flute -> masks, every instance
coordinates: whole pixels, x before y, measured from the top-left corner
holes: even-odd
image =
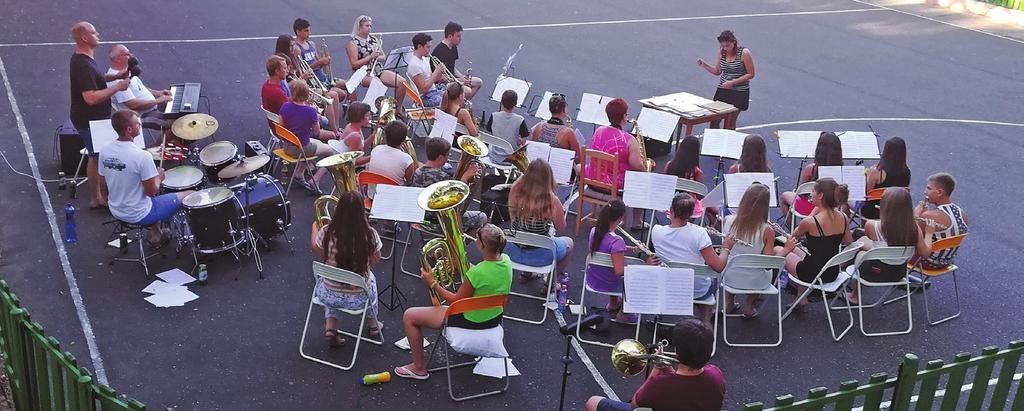
[[[709,234],[717,236],[724,239],[728,236],[711,227],[704,227]],[[753,245],[745,241],[733,237],[733,240],[738,244],[753,248]]]
[[[621,236],[631,243],[640,251],[650,256],[656,256],[660,262],[659,266],[666,266],[668,265],[664,262],[668,260],[661,257],[647,248],[644,244],[633,237],[621,226],[617,226],[615,230]]]
[[[916,222],[922,223],[933,228],[937,230],[948,230],[949,226],[940,223],[933,219],[919,216],[915,216],[914,218]]]
[[[779,235],[787,237],[792,236],[785,229],[773,221],[769,220],[767,222],[772,229]],[[809,250],[798,242],[797,242],[795,246],[807,255],[811,254]]]

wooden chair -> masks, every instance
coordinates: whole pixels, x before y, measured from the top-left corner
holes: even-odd
[[[293,146],[298,149],[299,154],[298,158],[287,153],[283,147],[276,148],[273,152],[274,155],[284,166],[293,165],[297,168],[300,163],[316,162],[316,156],[306,156],[302,146],[301,142],[297,136],[279,123],[273,123],[273,130],[276,137]],[[313,167],[308,164],[302,169],[307,178],[312,179],[313,175]],[[286,196],[290,191],[296,172],[291,172],[289,178],[285,191]]]
[[[442,346],[444,350],[445,365],[427,369],[431,372],[445,370],[447,378],[450,398],[455,401],[461,401],[503,393],[509,388],[508,354],[502,341],[500,350],[485,352],[464,352],[449,345],[449,336],[450,328],[448,322],[451,316],[477,310],[504,307],[507,302],[507,295],[499,294],[495,295],[466,298],[453,303],[446,309],[444,322],[428,359],[432,359],[438,346]],[[504,385],[501,389],[460,397],[455,396],[452,385],[451,370],[463,366],[474,365],[483,358],[501,358],[505,360],[505,368]],[[451,356],[449,352],[449,348],[460,354],[477,357],[476,359],[455,364],[451,364]],[[459,329],[472,334],[480,334],[493,330],[471,330]],[[493,329],[503,330],[500,324]]]
[[[581,162],[580,185],[575,236],[580,236],[580,229],[584,219],[595,219],[597,209],[611,201],[620,197],[620,188],[618,183],[619,165],[618,159],[612,155],[598,150],[586,149],[584,153],[584,158]],[[590,213],[584,215],[584,202],[593,205]],[[610,176],[610,182],[603,181],[599,176]],[[589,178],[588,174],[592,171],[598,178]]]

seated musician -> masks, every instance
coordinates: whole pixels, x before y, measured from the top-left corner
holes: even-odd
[[[471,164],[461,176],[453,176],[451,171],[446,171],[444,167],[448,162],[451,145],[446,139],[434,137],[427,139],[425,146],[427,161],[419,168],[414,173],[411,180],[411,185],[417,187],[426,187],[432,184],[442,181],[457,179],[468,184],[480,171],[479,163]],[[465,233],[472,237],[476,237],[476,233],[481,227],[489,222],[487,214],[481,211],[473,210],[465,210],[462,216],[462,226]],[[436,213],[428,213],[426,220],[432,224],[424,224],[424,228],[436,233],[440,233],[440,228],[437,223]]]
[[[952,202],[950,197],[956,186],[956,181],[953,176],[947,173],[940,172],[929,176],[925,190],[925,201],[919,202],[914,211],[914,216],[932,220],[936,223],[947,228],[943,230],[936,230],[931,236],[932,242],[952,236],[968,233],[968,221],[966,213],[960,206]],[[949,266],[953,261],[959,249],[958,247],[936,253],[932,253],[929,257],[920,261],[922,267],[928,269],[940,269]],[[935,205],[936,209],[930,209],[928,204]]]
[[[320,139],[337,138],[336,134],[330,131],[320,129],[319,118],[315,108],[309,101],[309,88],[304,80],[293,80],[289,85],[292,98],[281,106],[279,112],[282,125],[296,136],[302,145],[302,152],[293,144],[283,144],[283,148],[286,153],[297,158],[303,155],[308,158],[315,157],[319,159],[336,153],[329,145],[311,137],[316,135]],[[314,175],[312,180],[307,180],[303,176],[299,181],[300,185],[315,193],[319,192],[319,181],[328,171],[321,167]],[[301,161],[297,163],[295,172],[301,175],[305,167],[313,166],[311,161]]]
[[[482,86],[482,79],[470,76],[461,72],[456,68],[455,63],[459,58],[458,45],[461,44],[463,33],[463,28],[460,24],[453,22],[448,22],[444,29],[444,38],[433,50],[431,54],[444,64],[448,70],[456,77],[459,84],[464,85],[466,100],[472,99]]]
[[[342,317],[343,310],[361,310],[370,299],[367,313],[369,337],[377,339],[383,324],[377,320],[378,308],[376,278],[370,268],[380,260],[381,241],[376,232],[370,225],[363,207],[363,196],[357,192],[346,192],[340,194],[329,225],[322,227],[315,220],[311,230],[311,248],[316,259],[324,264],[353,272],[363,276],[368,286],[365,295],[362,290],[317,276],[315,287],[315,294],[324,307],[325,323],[325,340],[330,347],[342,346],[347,340],[338,332],[338,319]]]
[[[920,227],[915,223],[912,199],[908,191],[899,187],[888,187],[881,198],[882,211],[879,220],[868,220],[864,226],[865,236],[857,240],[863,243],[862,253],[877,247],[897,246],[902,247],[914,247],[918,256],[930,256],[934,227],[927,225]],[[907,274],[905,262],[900,260],[897,264],[889,264],[883,261],[868,261],[858,268],[860,279],[873,282],[894,282],[902,280]],[[853,287],[847,294],[847,301],[855,305],[859,304],[857,287]]]
[[[315,90],[333,101],[324,112],[328,120],[328,128],[333,131],[339,130],[340,125],[338,119],[342,110],[341,101],[349,97],[343,80],[334,78],[328,79],[324,67],[330,65],[332,59],[328,56],[318,58],[317,47],[315,42],[309,38],[310,34],[309,21],[299,18],[293,22],[293,31],[295,35],[293,52],[295,57],[304,61],[311,67],[313,73],[299,73],[300,77],[306,80],[314,75],[328,90]],[[293,68],[297,73],[299,69],[297,65]]]
[[[636,139],[622,128],[626,120],[628,109],[628,103],[620,97],[608,102],[605,109],[610,125],[597,128],[590,142],[589,148],[609,154],[617,158],[619,163],[618,176],[598,175],[596,163],[593,159],[586,169],[587,177],[591,179],[600,180],[610,183],[616,178],[619,190],[623,188],[626,170],[647,171],[640,155],[640,149]],[[643,221],[641,209],[633,209],[633,230],[641,230],[647,227],[647,223]]]
[[[351,36],[351,40],[345,48],[353,71],[358,70],[369,64],[373,67],[373,63],[379,59],[378,70],[364,77],[359,86],[368,87],[375,75],[385,86],[394,88],[398,116],[404,116],[404,110],[403,105],[406,92],[406,81],[403,77],[392,70],[382,70],[385,54],[382,50],[383,44],[379,44],[380,38],[371,35],[372,21],[371,16],[361,15],[355,20]]]
[[[564,209],[555,192],[555,183],[549,163],[541,159],[534,159],[529,165],[525,173],[513,183],[509,195],[509,209],[512,230],[553,237],[555,248],[556,273],[564,273],[572,259],[573,239],[566,236],[555,236],[556,232],[565,229],[566,225]],[[505,248],[505,252],[516,263],[533,266],[543,266],[553,263],[551,250],[518,245],[510,243]],[[532,277],[524,273],[524,279]]]
[[[752,134],[745,137],[741,150],[741,154],[739,160],[728,169],[727,173],[752,172],[772,172],[768,162],[766,144],[762,136],[756,134]]]
[[[696,203],[694,197],[688,193],[682,192],[674,196],[668,215],[671,221],[669,225],[655,225],[651,231],[651,241],[658,256],[669,261],[699,264],[704,264],[716,272],[721,272],[725,267],[728,255],[735,242],[730,238],[726,238],[723,242],[720,255],[714,251],[709,233],[703,227],[689,223]],[[694,300],[703,300],[713,295],[717,291],[714,280],[705,277],[694,277]],[[713,309],[702,305],[695,305],[695,312],[702,312],[702,320],[710,327]]]
[[[145,122],[150,119],[157,125],[162,124],[163,114],[159,108],[161,104],[172,101],[171,90],[159,90],[146,87],[140,77],[136,75],[131,77],[128,89],[115,93],[111,99],[112,107],[115,111],[128,110],[134,110]],[[111,49],[110,55],[111,63],[106,76],[114,76],[129,69],[129,61],[134,58],[126,46],[122,44],[116,44]],[[115,82],[107,82],[107,87],[113,87]]]
[[[400,185],[406,185],[411,179],[416,169],[415,161],[408,153],[399,147],[407,140],[408,126],[400,121],[394,120],[384,126],[385,144],[374,147],[370,153],[370,159],[366,166],[366,170],[380,174],[395,181]]]
[[[726,387],[722,371],[716,366],[709,363],[713,349],[714,333],[695,318],[686,315],[672,329],[672,344],[676,349],[675,357],[679,363],[674,368],[663,363],[654,363],[651,372],[629,402],[616,401],[599,396],[593,396],[585,403],[585,411],[630,411],[639,407],[645,407],[655,410],[723,410]]]
[[[492,114],[484,126],[491,134],[508,142],[514,151],[524,145],[530,133],[523,116],[512,112],[518,101],[517,93],[513,90],[505,90],[501,97],[501,110]],[[494,144],[490,148],[489,159],[496,164],[509,164],[506,158],[514,153]]]
[[[579,164],[583,156],[583,152],[574,130],[566,124],[568,117],[566,113],[566,103],[564,94],[554,94],[549,100],[548,104],[551,115],[550,119],[545,122],[538,123],[532,128],[530,138],[535,141],[544,142],[552,146],[574,151],[576,154],[575,163]]]
[[[141,132],[141,121],[134,111],[122,110],[114,113],[111,118],[111,124],[118,137],[115,141],[104,147],[99,156],[99,183],[108,189],[108,205],[111,213],[115,218],[126,223],[145,225],[151,225],[147,241],[151,247],[158,248],[167,243],[169,230],[159,223],[169,221],[179,209],[183,198],[194,191],[185,191],[176,193],[160,194],[160,187],[164,177],[164,169],[156,167],[151,154],[135,145],[133,141]]]
[[[769,217],[770,192],[768,186],[761,184],[751,184],[743,195],[735,214],[725,217],[722,232],[749,245],[742,244],[737,240],[728,255],[730,260],[738,255],[751,254],[776,255],[775,239],[777,234],[767,222]],[[745,285],[752,289],[765,288],[773,282],[773,275],[771,271],[745,268],[731,268],[728,275],[731,278],[740,278]],[[747,318],[754,318],[758,313],[758,299],[756,295],[747,297],[742,307],[742,315]],[[724,306],[729,314],[737,310],[738,306],[734,301],[734,295],[726,293]],[[777,249],[781,253],[782,247]]]
[[[355,163],[358,167],[368,162],[370,158],[367,149],[372,143],[373,134],[364,138],[362,129],[370,127],[371,123],[371,107],[367,104],[360,102],[355,102],[350,105],[346,114],[348,123],[344,129],[340,132],[339,138],[345,151],[360,151],[365,154],[357,159]]]
[[[414,48],[412,57],[408,63],[407,74],[414,83],[414,88],[421,96],[424,106],[429,107],[439,106],[446,85],[444,81],[444,66],[439,66],[431,70],[429,61],[427,57],[430,53],[432,37],[424,33],[419,33],[412,37],[412,44]]]
[[[299,49],[291,35],[280,35],[277,40],[275,50],[275,55],[282,57],[287,64],[288,69],[284,78],[280,83],[286,97],[290,97],[290,91],[288,85],[289,81],[296,79],[305,79],[314,74],[310,73],[300,73],[298,60],[300,53]],[[322,112],[319,117],[319,121],[322,129],[336,130],[336,128],[331,128],[332,120],[328,117],[333,114],[334,124],[338,124],[338,114],[343,110],[340,100],[336,97],[338,93],[327,93],[332,99],[332,103],[323,108],[319,108]]]
[[[453,293],[438,284],[431,270],[421,267],[421,278],[428,287],[450,304],[465,298],[508,294],[511,288],[512,274],[512,267],[508,256],[502,254],[506,241],[503,231],[496,226],[488,224],[479,229],[479,238],[475,243],[484,260],[473,266],[465,273],[458,291]],[[423,328],[439,329],[444,323],[447,306],[407,308],[403,316],[403,324],[410,347],[412,359],[412,363],[394,368],[394,373],[399,377],[420,380],[425,380],[429,377],[423,346]],[[448,326],[453,327],[478,330],[492,328],[501,324],[503,309],[499,308],[472,311],[448,317]]]
[[[266,64],[266,69],[268,73],[268,78],[263,84],[261,90],[261,103],[263,108],[271,113],[278,114],[282,105],[288,101],[290,94],[287,90],[287,84],[286,79],[289,69],[289,65],[285,57],[275,54],[268,58]]]
[[[814,157],[814,162],[805,166],[801,171],[798,185],[811,181],[818,181],[818,167],[823,166],[843,166],[842,144],[837,135],[831,132],[822,132],[817,142]],[[787,191],[782,194],[780,208],[783,215],[788,215],[791,206],[795,206],[796,211],[803,215],[809,215],[813,210],[813,204],[809,199],[802,197],[797,197],[793,191]]]
[[[589,235],[589,253],[599,252],[610,254],[613,267],[607,267],[590,265],[586,267],[587,285],[592,289],[599,292],[605,292],[624,293],[624,286],[625,252],[635,253],[637,249],[633,246],[627,246],[625,240],[614,231],[622,223],[626,210],[625,204],[620,199],[616,199],[601,208],[598,218]],[[609,296],[609,301],[605,308],[609,314],[615,315],[614,321],[629,324],[635,324],[637,320],[637,315],[621,312],[623,298],[616,296]]]
[[[840,185],[832,178],[823,178],[816,181],[811,197],[813,211],[809,217],[801,221],[788,239],[780,254],[786,256],[785,270],[805,282],[810,283],[816,278],[821,270],[830,259],[839,253],[841,246],[853,242],[852,234],[849,228],[849,219],[840,209],[841,204],[845,202],[848,195],[847,185]],[[826,283],[833,281],[837,278],[839,267],[831,267],[822,274],[821,280]],[[808,255],[796,248],[798,238],[806,237],[806,249],[812,254]],[[806,311],[807,300],[793,302],[801,312]],[[803,286],[796,286],[798,297],[806,290]]]
[[[906,143],[901,137],[893,137],[885,142],[878,164],[868,169],[867,173],[866,190],[870,191],[876,188],[899,187],[909,187],[911,179],[911,173],[906,163]],[[864,202],[860,209],[860,214],[866,219],[878,219],[880,214],[878,199]]]
[[[454,82],[452,82],[447,85],[440,104],[440,109],[456,118],[458,123],[466,127],[468,134],[474,137],[479,136],[479,129],[469,109],[465,108],[466,99],[465,88]]]
[[[699,166],[700,162],[700,142],[695,136],[687,136],[681,140],[672,160],[667,163],[664,170],[665,174],[704,183],[704,174]],[[691,194],[694,198],[695,202],[695,218],[700,218],[704,212],[704,208],[702,202],[702,196]],[[709,224],[714,225],[715,218],[710,218]]]

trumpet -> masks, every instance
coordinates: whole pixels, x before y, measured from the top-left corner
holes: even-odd
[[[727,237],[731,237],[736,243],[741,245],[753,248],[754,246],[748,242],[739,239],[731,236],[732,235],[727,235],[720,232],[716,228],[704,226],[705,230],[710,234],[724,239]]]
[[[615,230],[621,236],[628,241],[641,252],[642,252],[650,256],[657,256],[660,262],[659,266],[665,267],[667,266],[666,259],[659,256],[648,248],[644,244],[633,237],[629,234],[627,230],[620,226],[617,226]]]
[[[432,70],[436,69],[439,66],[443,66],[444,68],[443,76],[446,83],[455,82],[459,82],[457,77],[435,56],[431,55],[430,57],[431,67]]]
[[[421,263],[424,269],[430,270],[438,284],[455,293],[455,285],[470,268],[465,249],[461,220],[461,215],[458,211],[459,205],[469,198],[470,188],[465,183],[455,180],[446,180],[428,186],[418,196],[417,203],[422,209],[437,213],[444,237],[431,239],[422,248]],[[442,304],[442,297],[432,288],[430,292],[433,305],[438,306]]]
[[[612,349],[611,358],[611,363],[614,369],[626,376],[633,376],[637,375],[645,369],[650,362],[660,365],[667,366],[675,366],[679,364],[678,360],[664,354],[663,351],[668,344],[668,340],[663,340],[659,342],[653,353],[651,353],[647,346],[634,339],[624,339],[616,343]]]
[[[777,234],[776,240],[785,243],[786,239],[791,235],[788,231],[778,224],[773,221],[769,219],[767,223]],[[795,246],[807,255],[811,254],[809,250],[801,244],[798,241]]]
[[[641,160],[645,171],[649,172],[653,170],[655,166],[655,161],[647,156],[644,138],[639,127],[637,119],[626,120],[633,123],[634,127],[634,137],[636,140],[639,148]]]

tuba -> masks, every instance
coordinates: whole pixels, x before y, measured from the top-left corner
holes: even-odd
[[[378,127],[374,134],[373,143],[375,147],[379,145],[386,145],[384,131],[384,127],[392,121],[396,120],[396,114],[397,104],[395,98],[388,96],[380,96],[375,101],[378,115],[377,126]],[[401,144],[400,148],[409,154],[418,169],[419,163],[415,148],[411,140],[408,139]]]
[[[325,168],[331,173],[335,183],[335,193],[338,194],[357,190],[355,167],[355,160],[364,154],[360,151],[355,151],[336,154],[317,161],[316,166]],[[338,197],[334,195],[324,195],[317,198],[314,202],[314,220],[320,228],[329,224],[338,201]]]
[[[624,339],[615,344],[612,350],[611,357],[611,363],[614,369],[626,376],[635,376],[645,369],[650,361],[663,365],[670,366],[674,366],[678,364],[678,360],[662,353],[663,348],[669,343],[663,339],[658,345],[655,352],[651,353],[645,345],[634,339]]]
[[[460,180],[462,176],[474,162],[479,166],[479,170],[476,176],[467,184],[471,185],[475,184],[481,180],[485,169],[480,159],[489,154],[489,149],[482,141],[475,137],[467,135],[463,135],[457,139],[457,143],[463,154],[459,159],[453,175],[453,179]]]
[[[641,162],[644,166],[644,171],[651,172],[655,167],[655,162],[653,159],[649,159],[646,152],[644,137],[641,133],[637,119],[627,120],[633,122],[634,126],[634,137],[636,140],[639,147],[640,152]]]
[[[423,268],[430,270],[437,282],[446,289],[455,292],[455,286],[469,269],[469,263],[465,251],[461,220],[461,216],[458,211],[458,206],[469,198],[469,186],[458,180],[446,180],[428,186],[420,194],[417,200],[418,206],[427,211],[437,213],[444,236],[430,240],[423,246],[421,260]],[[442,305],[442,301],[435,291],[431,289],[431,301],[436,306]]]
[[[523,145],[505,158],[505,160],[514,165],[520,174],[525,174],[530,162],[527,156],[527,145]]]
[[[314,221],[317,225],[317,230],[330,224],[332,217],[332,215],[337,205],[339,199],[335,196],[331,195],[324,195],[317,198],[314,202]]]

